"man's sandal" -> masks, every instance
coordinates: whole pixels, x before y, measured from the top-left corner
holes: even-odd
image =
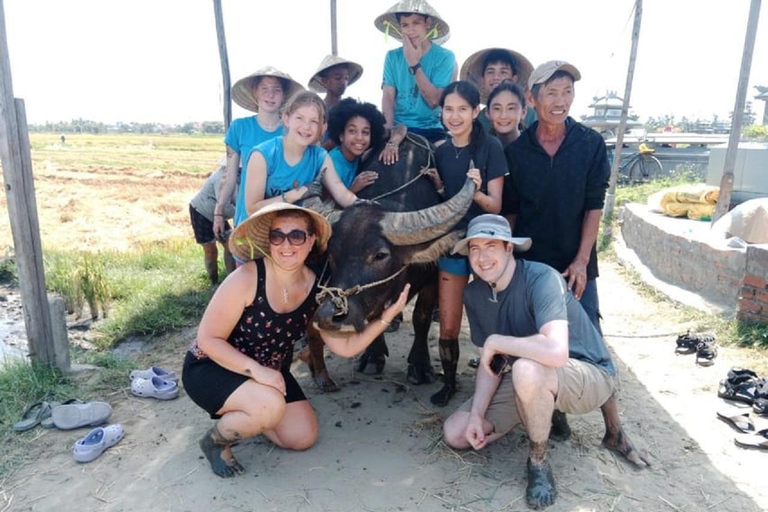
[[[715,339],[714,334],[698,333],[691,334],[690,330],[684,334],[678,336],[676,342],[677,346],[675,350],[677,354],[684,355],[696,352],[700,343],[714,343]]]
[[[696,364],[700,366],[710,366],[714,364],[714,360],[717,356],[717,347],[714,341],[705,341],[699,342],[696,348]]]

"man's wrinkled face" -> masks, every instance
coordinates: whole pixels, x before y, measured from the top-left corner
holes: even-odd
[[[536,96],[529,95],[531,103],[537,114],[540,123],[551,124],[557,124],[564,123],[569,113],[570,108],[574,100],[575,93],[573,79],[569,76],[564,76],[554,80],[547,84],[543,84],[539,89]]]

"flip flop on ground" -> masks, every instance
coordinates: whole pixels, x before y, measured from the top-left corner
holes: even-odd
[[[728,424],[733,428],[742,433],[751,433],[755,431],[755,427],[754,424],[749,416],[749,411],[747,411],[736,409],[726,409],[728,410],[717,411],[717,417]]]
[[[27,431],[42,423],[40,422],[51,414],[51,408],[49,403],[44,401],[39,401],[30,405],[24,412],[21,418],[18,422],[14,423],[12,427],[14,431],[21,432]]]
[[[101,402],[90,402],[88,403],[62,405],[54,409],[52,413],[53,422],[56,427],[63,430],[68,430],[86,426],[95,426],[106,422],[112,413],[112,408],[109,403]]]
[[[735,444],[744,448],[750,448],[768,450],[768,428],[749,434],[743,434],[737,435],[734,439]]]
[[[74,447],[73,452],[74,459],[79,462],[90,462],[96,459],[107,449],[113,446],[123,439],[125,433],[121,424],[114,424],[106,427],[100,427],[95,429],[90,432],[83,438],[77,441]]]

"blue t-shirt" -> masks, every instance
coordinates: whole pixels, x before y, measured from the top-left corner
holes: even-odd
[[[333,162],[337,174],[346,187],[349,188],[353,182],[357,174],[359,160],[358,156],[351,162],[346,159],[339,146],[337,146],[331,150],[328,154]]]
[[[280,196],[284,192],[308,184],[314,180],[322,168],[328,154],[326,150],[317,145],[312,145],[307,148],[302,158],[296,165],[292,166],[285,162],[283,144],[283,136],[278,136],[257,146],[252,151],[261,153],[266,162],[267,176],[264,199]]]
[[[234,219],[235,227],[247,217],[245,206],[245,186],[247,174],[247,163],[253,148],[261,143],[283,134],[283,126],[281,125],[275,130],[271,132],[265,130],[257,123],[257,115],[234,120],[229,127],[224,140],[225,144],[233,149],[240,157],[242,171],[236,201],[236,210]]]
[[[410,72],[402,47],[388,51],[386,56],[383,77],[383,85],[393,86],[396,90],[394,116],[395,123],[404,125],[408,127],[424,129],[442,129],[439,107],[431,108],[422,95],[416,83],[415,77]],[[437,88],[444,88],[451,83],[456,64],[454,53],[432,42],[430,49],[422,57],[420,62],[422,70],[433,85]]]

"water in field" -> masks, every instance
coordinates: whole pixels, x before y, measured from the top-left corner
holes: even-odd
[[[28,349],[21,302],[19,294],[3,287],[0,287],[0,363],[7,358],[24,359],[28,356]]]

